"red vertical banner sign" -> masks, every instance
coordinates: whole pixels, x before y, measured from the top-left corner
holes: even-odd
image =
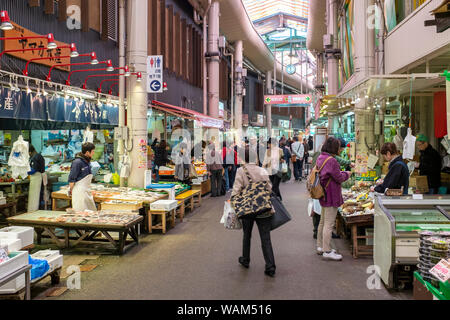
[[[436,92],[434,95],[434,114],[435,134],[436,138],[441,138],[447,135],[447,118],[446,95],[446,91]]]

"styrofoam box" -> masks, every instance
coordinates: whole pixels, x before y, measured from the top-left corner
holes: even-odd
[[[6,198],[0,198],[0,205],[3,205],[7,203]]]
[[[8,227],[0,229],[0,238],[6,238],[21,239],[22,241],[22,246],[25,247],[32,245],[34,241],[34,228],[30,227],[16,226],[10,226],[12,227]]]
[[[48,272],[52,272],[54,270],[62,267],[63,265],[63,255],[60,254],[59,250],[41,250],[31,255],[32,259],[46,260],[49,264],[50,268]]]
[[[4,248],[8,251],[6,252],[14,252],[18,251],[23,247],[21,239],[20,239],[1,238],[0,239],[0,248]]]
[[[0,277],[6,276],[28,264],[28,251],[19,251],[17,252],[13,252],[9,254],[10,258],[9,260],[2,263],[0,263]],[[5,294],[10,294],[15,293],[25,287],[25,274],[22,275],[12,280],[0,288],[0,293]]]
[[[175,209],[176,209],[178,201],[176,200],[159,200],[150,204],[150,209],[153,210],[162,210],[169,211]]]

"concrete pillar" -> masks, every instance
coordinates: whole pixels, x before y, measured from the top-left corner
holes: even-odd
[[[239,133],[242,129],[242,119],[243,97],[243,89],[244,89],[242,81],[243,81],[242,77],[243,59],[243,42],[239,39],[235,44],[235,63],[236,69],[235,67],[236,80],[235,87],[236,85],[235,96],[235,126]]]
[[[142,188],[144,187],[144,177],[147,166],[147,111],[148,107],[147,80],[147,34],[141,30],[147,30],[147,1],[135,0],[127,0],[128,26],[128,38],[127,55],[130,66],[137,72],[142,72],[143,78],[141,83],[137,82],[135,77],[129,77],[127,80],[128,124],[130,131],[132,141],[131,162],[131,171],[127,186]]]
[[[375,28],[368,27],[368,15],[367,11],[369,7],[374,5],[374,0],[361,0],[354,2],[355,32],[354,42],[355,48],[355,55],[354,59],[355,73],[356,78],[354,82],[358,83],[371,75],[375,74]]]
[[[218,41],[219,37],[219,23],[220,5],[218,1],[214,1],[211,5],[208,15],[208,52],[211,56],[208,62],[208,96],[209,100],[208,105],[209,105],[208,112],[209,116],[216,118],[220,117],[219,116],[219,87],[220,65],[220,57],[215,55],[219,53]]]
[[[272,136],[272,109],[271,105],[266,105],[266,123],[268,138]],[[267,71],[266,74],[266,94],[270,94],[272,91],[272,71]]]
[[[330,49],[334,49],[338,48],[338,0],[327,0],[327,33],[333,37],[333,47]],[[338,60],[336,56],[330,53],[327,56],[327,61],[328,69],[327,67],[328,75],[328,95],[336,95],[339,89],[338,86]]]
[[[119,67],[125,67],[125,36],[126,32],[125,21],[125,0],[119,0]],[[124,103],[125,89],[125,77],[120,75],[119,80],[119,127],[122,128],[125,126],[125,107]],[[123,158],[124,154],[124,142],[121,138],[118,142],[118,150],[120,162]],[[125,183],[125,179],[121,177],[120,182],[120,186],[123,187]]]

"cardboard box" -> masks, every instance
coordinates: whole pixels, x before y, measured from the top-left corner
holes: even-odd
[[[414,277],[413,286],[413,299],[416,300],[433,300],[433,294],[430,292],[428,290],[421,282]]]
[[[428,184],[428,180],[427,176],[411,176],[410,178],[409,187],[414,188],[421,193],[428,193],[429,191]]]

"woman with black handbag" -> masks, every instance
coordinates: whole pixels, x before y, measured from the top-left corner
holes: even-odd
[[[271,219],[273,212],[271,210],[255,215],[247,215],[242,217],[243,233],[243,254],[238,260],[240,264],[246,268],[249,268],[250,260],[250,253],[251,235],[254,223],[255,221],[257,224],[261,240],[262,249],[265,261],[265,274],[271,277],[275,275],[276,268],[270,235],[271,227]],[[271,193],[272,186],[270,182],[269,177],[265,169],[262,168],[257,165],[258,159],[256,153],[247,146],[245,148],[245,164],[237,170],[235,182],[232,193],[231,200],[233,204],[233,197],[239,196],[249,184],[257,184],[262,182],[266,183],[267,188],[264,193]],[[256,201],[256,196],[255,199],[250,199]]]

